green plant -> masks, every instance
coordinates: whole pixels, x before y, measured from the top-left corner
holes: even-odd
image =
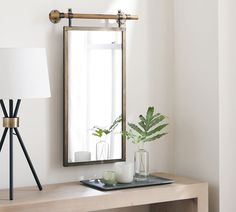
[[[104,128],[96,126],[94,126],[92,130],[93,130],[92,136],[93,135],[101,138],[102,136],[110,134],[117,126],[122,120],[122,116],[121,115],[113,121],[112,125],[108,128]]]
[[[132,143],[137,144],[142,144],[146,142],[150,142],[158,139],[167,134],[166,132],[162,133],[159,132],[168,125],[167,123],[163,123],[163,121],[167,117],[159,113],[155,113],[154,107],[149,107],[146,113],[146,117],[142,116],[144,115],[139,115],[139,117],[140,121],[136,124],[132,123],[128,123],[128,125],[130,129],[129,130],[124,132],[124,133],[129,141],[130,139]]]

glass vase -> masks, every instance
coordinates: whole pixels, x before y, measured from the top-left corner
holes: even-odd
[[[98,143],[97,141],[96,148],[96,160],[105,160],[109,159],[109,145],[106,141],[102,140],[101,139]]]
[[[144,148],[140,148],[139,150],[135,152],[134,159],[134,164],[135,174],[134,179],[137,181],[146,180],[149,174],[149,154]]]

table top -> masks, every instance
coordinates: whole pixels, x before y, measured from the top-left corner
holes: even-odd
[[[64,207],[73,211],[73,208],[81,208],[81,211],[87,211],[92,210],[96,207],[97,210],[130,206],[137,205],[149,204],[161,202],[193,198],[197,198],[199,192],[203,189],[207,189],[207,183],[185,177],[177,176],[172,174],[162,173],[155,173],[156,176],[172,179],[175,183],[166,185],[145,187],[113,191],[106,191],[106,192],[93,189],[80,184],[80,182],[72,182],[56,184],[44,185],[42,191],[38,191],[37,186],[31,187],[23,187],[14,189],[14,201],[8,201],[8,189],[4,190],[0,190],[0,209],[6,209],[3,211],[14,211],[10,209],[18,209],[18,211],[23,208],[40,208],[52,206],[58,207],[58,211]]]

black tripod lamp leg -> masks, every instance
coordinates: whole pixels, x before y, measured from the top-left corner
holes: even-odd
[[[9,199],[12,200],[13,200],[13,130],[14,129],[10,128],[10,132],[9,135],[10,139],[9,146],[9,166],[10,164],[9,171],[9,188],[10,186]]]
[[[14,128],[14,130],[19,141],[24,153],[26,158],[31,170],[37,184],[39,190],[42,190],[42,187],[37,175],[32,163],[29,156],[24,144],[19,132],[17,128]]]
[[[6,119],[8,117],[8,113],[7,113],[5,105],[3,100],[1,99],[0,98],[0,103],[3,113]],[[8,128],[5,128],[0,142],[0,152],[1,150],[5,139],[8,129]]]
[[[8,130],[8,128],[5,128],[0,142],[0,152],[1,152],[2,147],[4,143],[5,138]]]
[[[8,117],[8,113],[7,113],[5,105],[3,100],[1,98],[0,103],[4,116],[7,117]]]
[[[10,200],[13,200],[13,128],[9,128],[9,186],[10,190],[9,195]],[[11,98],[9,101],[9,117],[12,118],[13,116],[13,101]]]

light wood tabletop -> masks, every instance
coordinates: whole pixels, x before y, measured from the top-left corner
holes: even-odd
[[[173,179],[176,183],[158,186],[152,186],[137,188],[109,191],[101,191],[90,188],[80,184],[79,182],[74,182],[46,185],[44,185],[42,191],[38,191],[36,186],[34,187],[28,187],[16,188],[14,191],[14,201],[8,201],[8,190],[0,190],[0,212],[11,212],[15,211],[20,212],[39,212],[50,211],[57,212],[92,211],[144,205],[152,205],[152,211],[156,211],[155,208],[157,208],[159,203],[171,202],[172,201],[191,200],[191,211],[186,212],[208,212],[208,185],[207,183],[185,177],[182,177],[170,174],[162,173],[156,173],[157,176]]]

